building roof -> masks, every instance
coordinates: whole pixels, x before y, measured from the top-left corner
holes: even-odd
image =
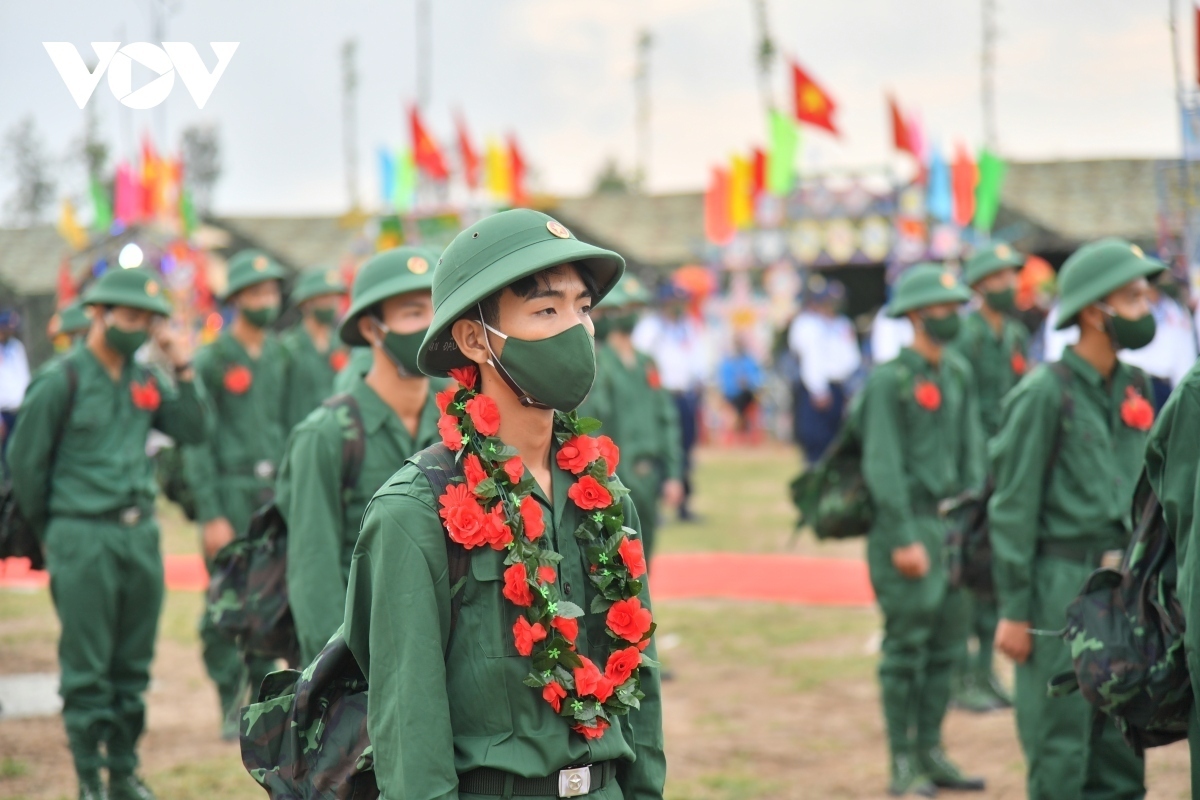
[[[696,260],[704,245],[703,196],[700,192],[658,195],[644,195],[617,193],[600,193],[580,198],[563,198],[546,210],[576,232],[579,238],[615,250],[632,263],[647,268],[665,270]]]
[[[223,217],[212,220],[211,224],[228,230],[247,245],[263,249],[293,268],[301,270],[317,266],[337,266],[347,254],[353,252],[361,237],[355,229],[344,225],[342,217],[322,216],[299,217]]]
[[[0,228],[0,282],[17,295],[31,295],[50,294],[55,291],[58,266],[62,258],[71,252],[69,247],[53,225],[37,225],[28,228],[8,229]]]

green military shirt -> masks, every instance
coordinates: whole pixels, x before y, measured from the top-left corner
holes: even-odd
[[[474,549],[457,625],[451,636],[446,536],[437,513],[438,503],[427,480],[415,465],[408,464],[380,489],[367,509],[351,568],[344,626],[345,639],[370,683],[368,728],[375,755],[375,772],[382,798],[457,798],[457,775],[485,766],[526,777],[545,777],[569,766],[619,759],[617,778],[624,800],[661,800],[665,774],[658,670],[643,668],[641,709],[617,719],[601,738],[589,742],[570,730],[568,721],[556,715],[538,691],[523,684],[531,662],[516,651],[511,630],[521,610],[502,596],[505,553],[487,548]],[[586,577],[587,561],[574,534],[581,512],[566,496],[575,478],[558,467],[552,452],[553,503],[536,489],[534,495],[542,505],[550,544],[562,557],[558,582],[564,597],[588,610],[596,592]],[[602,665],[611,646],[603,614],[589,613],[580,620],[578,651]],[[623,503],[627,526],[640,530],[635,509],[627,497]],[[646,655],[656,658],[653,643]]]
[[[332,394],[335,378],[339,373],[338,366],[345,366],[338,363],[348,357],[345,350],[337,345],[335,332],[330,333],[330,348],[320,352],[304,324],[300,323],[283,334],[280,339],[289,356],[289,379],[286,403],[286,423],[289,430],[298,424]]]
[[[967,490],[981,487],[984,480],[984,443],[970,369],[960,356],[948,349],[943,350],[940,366],[936,366],[910,348],[903,349],[897,358],[876,368],[867,379],[861,409],[862,469],[877,515],[870,536],[886,551],[921,541],[916,520],[920,517],[935,517],[938,502]],[[936,386],[938,399],[935,410],[918,404],[918,393],[932,406],[926,385]]]
[[[970,364],[975,382],[976,394],[985,433],[990,438],[999,430],[1001,417],[1001,401],[1025,373],[1029,334],[1027,330],[1020,322],[1006,317],[999,336],[980,312],[976,310],[965,318],[962,331],[953,346]]]
[[[994,573],[1002,618],[1015,621],[1030,621],[1033,568],[1039,541],[1066,541],[1099,548],[1124,547],[1130,532],[1130,504],[1142,463],[1147,434],[1122,422],[1121,407],[1130,386],[1144,394],[1147,382],[1141,371],[1119,361],[1109,381],[1069,347],[1061,359],[1071,375],[1066,386],[1048,365],[1040,366],[1023,379],[1004,401],[1002,428],[989,445],[995,492],[989,504],[989,520],[994,556]],[[1048,461],[1057,437],[1061,437],[1055,467],[1047,474]],[[1069,413],[1063,413],[1064,389],[1071,398]]]
[[[276,504],[288,524],[287,584],[304,589],[290,594],[289,600],[300,641],[302,662],[310,662],[342,623],[351,559],[364,510],[374,494],[409,457],[440,440],[437,425],[439,413],[431,390],[414,437],[391,409],[359,375],[352,383],[348,393],[357,403],[363,426],[365,448],[356,485],[343,491],[343,441],[351,429],[338,418],[349,412],[324,406],[311,414],[292,431],[277,483]]]
[[[185,444],[203,441],[205,412],[201,395],[191,381],[178,382],[177,387],[155,370],[127,360],[119,378],[114,381],[89,348],[79,346],[40,369],[27,390],[7,452],[15,497],[21,513],[40,535],[50,516],[97,516],[133,506],[152,510],[157,490],[152,463],[146,452],[146,440],[152,427]],[[157,388],[160,400],[157,409],[140,408],[134,405],[132,384],[145,387],[151,380]],[[69,393],[67,363],[76,370],[76,390],[67,417]],[[53,452],[54,442],[65,422],[57,452]]]
[[[283,453],[287,431],[285,427],[285,395],[287,384],[287,357],[283,347],[273,335],[266,335],[259,358],[252,359],[241,343],[227,331],[196,355],[195,366],[215,409],[202,445],[185,448],[183,455],[185,475],[194,494],[198,521],[202,523],[224,516],[239,534],[243,533],[253,511],[270,497],[275,477],[274,471]]]
[[[356,379],[365,376],[370,370],[373,365],[373,351],[371,347],[351,347],[348,364],[336,375],[333,385],[333,393],[338,394],[348,391]]]

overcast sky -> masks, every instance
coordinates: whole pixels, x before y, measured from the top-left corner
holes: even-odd
[[[566,194],[586,193],[607,156],[631,166],[634,143],[632,74],[637,30],[651,30],[652,144],[648,184],[654,192],[702,188],[710,166],[762,140],[766,129],[753,59],[756,41],[750,0],[432,0],[432,97],[425,116],[435,133],[451,144],[453,111],[461,110],[476,138],[515,132],[537,173],[536,188]],[[171,143],[185,125],[205,120],[220,125],[225,172],[216,192],[217,211],[229,213],[329,213],[347,207],[342,151],[339,47],[348,36],[359,40],[359,136],[361,192],[369,203],[378,195],[375,149],[408,141],[402,110],[416,95],[415,1],[168,0],[167,40],[193,42],[210,68],[215,61],[208,41],[240,41],[240,46],[204,110],[198,110],[180,80],[163,108]],[[1179,149],[1166,0],[998,0],[997,101],[1001,150],[1012,159],[1174,155]],[[891,157],[885,90],[919,112],[930,135],[946,144],[960,139],[976,147],[982,138],[979,86],[981,2],[970,0],[767,0],[774,36],[781,52],[795,56],[836,97],[842,140],[817,132],[807,135],[803,168],[879,166]],[[151,0],[0,0],[0,132],[32,114],[51,154],[63,157],[84,120],[42,46],[42,41],[70,41],[89,59],[91,41],[152,41]],[[160,112],[127,110],[114,99],[105,79],[92,97],[106,136],[118,154],[130,155],[142,131],[161,125]],[[1184,23],[1180,38],[1186,82],[1195,79],[1191,4],[1177,0]],[[65,186],[79,186],[83,168],[65,165],[59,173]],[[774,86],[780,103],[787,99],[783,68]]]

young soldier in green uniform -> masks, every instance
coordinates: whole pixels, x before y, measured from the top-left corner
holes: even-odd
[[[331,269],[316,269],[304,273],[296,283],[290,299],[302,313],[302,320],[279,338],[290,356],[286,414],[286,422],[289,431],[332,394],[335,377],[346,364],[348,353],[333,340],[341,303],[347,288],[338,271]]]
[[[660,386],[656,365],[650,357],[635,350],[631,336],[638,319],[638,308],[650,303],[650,294],[633,275],[626,275],[598,305],[597,327],[605,329],[606,336],[598,336],[596,382],[579,414],[602,420],[604,432],[616,442],[623,457],[617,473],[628,488],[642,524],[643,545],[648,559],[652,556],[658,522],[658,505],[661,498],[668,506],[676,507],[682,499],[682,451],[677,410],[672,396]]]
[[[1014,310],[1017,269],[1024,264],[1024,257],[1007,244],[996,244],[980,251],[967,261],[964,272],[965,281],[980,299],[980,306],[966,317],[954,347],[971,365],[984,434],[989,440],[999,429],[1001,400],[1025,373],[1029,334],[1024,325],[1010,316]],[[967,635],[977,640],[977,650],[972,658],[966,651],[965,644],[956,667],[954,704],[968,710],[982,712],[1011,705],[1011,699],[994,674],[993,643],[998,616],[994,593],[971,592],[971,624]]]
[[[230,261],[225,301],[235,309],[233,320],[215,341],[197,353],[196,369],[212,401],[214,413],[204,443],[183,449],[184,474],[194,494],[197,520],[202,528],[203,550],[207,565],[221,548],[245,532],[253,512],[273,499],[276,466],[283,452],[286,437],[285,410],[288,358],[283,347],[267,327],[278,318],[281,300],[280,283],[287,273],[262,252],[247,250],[237,254]],[[199,625],[204,659],[210,678],[216,683],[225,717],[221,735],[236,739],[238,713],[249,681],[252,693],[274,665],[265,660],[252,659],[248,670],[234,643],[218,634],[206,610]]]
[[[908,317],[915,333],[912,345],[871,373],[865,386],[862,410],[862,470],[877,513],[867,541],[869,572],[885,621],[879,677],[891,762],[890,794],[934,796],[937,787],[979,790],[985,782],[963,775],[943,752],[941,727],[950,696],[952,668],[965,634],[967,609],[964,591],[949,586],[945,545],[947,526],[936,510],[940,501],[983,484],[984,445],[970,368],[948,345],[960,331],[959,308],[971,294],[952,274],[934,263],[912,266],[898,281],[886,313],[893,318]]]
[[[427,378],[417,369],[416,353],[433,317],[431,291],[436,254],[415,248],[397,248],[376,255],[364,264],[354,282],[351,307],[338,332],[342,344],[369,347],[375,358],[369,373],[355,376],[347,393],[317,409],[293,430],[280,470],[275,502],[288,523],[287,581],[303,590],[288,593],[303,663],[308,664],[342,623],[351,557],[363,512],[371,497],[407,458],[439,440],[437,408]],[[346,420],[352,414],[361,422],[362,451],[357,464],[347,468],[344,456],[345,437],[358,426]],[[347,487],[343,470],[356,469],[357,479]]]
[[[1046,685],[1053,676],[1073,669],[1070,650],[1058,637],[1033,639],[1030,628],[1051,631],[1064,627],[1066,609],[1090,573],[1106,558],[1118,559],[1131,533],[1130,506],[1143,458],[1149,422],[1129,409],[1148,402],[1146,375],[1116,359],[1119,349],[1144,347],[1154,336],[1155,323],[1149,307],[1147,277],[1161,271],[1161,265],[1148,261],[1137,247],[1113,238],[1084,246],[1069,258],[1059,273],[1061,328],[1077,324],[1081,337],[1058,364],[1041,366],[1022,380],[1005,401],[1002,428],[989,446],[996,490],[988,507],[1000,617],[995,646],[1016,662],[1016,710],[1018,731],[1028,764],[1028,796],[1032,799],[1139,798],[1144,795],[1144,763],[1124,742],[1113,724],[1094,732],[1092,708],[1081,695],[1048,699]]]
[[[156,489],[152,466],[144,448],[151,427],[183,442],[200,442],[204,435],[204,407],[195,385],[186,340],[174,338],[160,319],[172,313],[158,277],[141,268],[105,272],[83,298],[94,311],[86,343],[55,360],[36,375],[27,392],[8,450],[17,507],[44,543],[52,595],[61,624],[59,655],[64,721],[80,787],[79,797],[89,800],[145,800],[154,796],[135,774],[138,761],[135,747],[146,722],[143,694],[147,686],[164,589],[158,527],[153,517]],[[152,335],[174,365],[176,382],[134,362],[133,355]],[[99,775],[103,765],[109,769],[108,795]]]
[[[445,444],[460,453],[454,470],[469,482],[451,484],[438,498],[419,463],[440,451],[433,447],[413,459],[379,490],[366,512],[351,566],[344,629],[346,641],[370,683],[368,721],[377,784],[382,798],[586,797],[633,800],[661,800],[665,776],[658,675],[645,661],[655,658],[647,592],[640,581],[626,582],[646,569],[637,557],[637,510],[606,472],[618,454],[576,431],[574,418],[554,411],[576,409],[591,387],[595,369],[590,306],[612,287],[625,267],[619,255],[580,242],[560,223],[536,211],[521,209],[490,216],[460,233],[443,254],[434,277],[434,319],[417,360],[426,374],[453,374],[464,386],[439,422]],[[624,535],[619,558],[597,543],[594,525],[617,525],[615,514],[623,515]],[[475,471],[484,430],[505,463],[486,478]],[[465,547],[469,565],[461,584],[451,588],[448,542]],[[509,498],[486,513],[470,487],[488,495],[492,485]],[[612,711],[640,683],[640,710]],[[525,555],[536,548],[538,565],[530,568]],[[562,664],[581,664],[572,675]]]
[[[54,314],[51,318],[48,327],[48,334],[55,346],[57,352],[66,352],[84,340],[91,326],[91,319],[86,312],[83,300],[76,300]]]

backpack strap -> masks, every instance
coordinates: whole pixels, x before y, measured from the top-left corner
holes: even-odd
[[[342,484],[343,496],[357,485],[365,458],[366,434],[360,408],[354,397],[348,393],[342,393],[322,402],[325,407],[333,410],[342,430]],[[337,413],[344,408],[346,413]]]
[[[1068,418],[1073,417],[1074,399],[1070,392],[1070,388],[1073,380],[1070,369],[1064,362],[1060,361],[1049,365],[1050,370],[1057,377],[1060,387],[1060,414],[1049,456],[1046,465],[1045,479],[1047,479],[1055,467],[1061,451],[1064,437],[1064,423]]]
[[[420,469],[430,483],[435,498],[440,497],[458,473],[456,454],[442,443],[438,443],[418,453],[410,460]],[[446,534],[445,539],[448,567],[448,577],[451,595],[451,606],[450,627],[452,633],[455,628],[462,603],[463,589],[470,566],[470,553],[461,545],[453,541]]]
[[[69,354],[61,363],[67,380],[67,402],[55,432],[51,454],[52,461],[56,456],[72,412],[78,385],[78,371]]]

